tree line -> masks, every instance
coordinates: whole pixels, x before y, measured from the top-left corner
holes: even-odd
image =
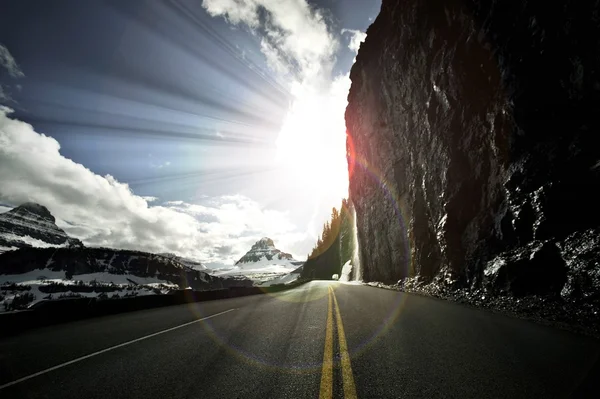
[[[340,267],[348,260],[352,258],[354,247],[353,232],[354,226],[351,204],[347,199],[343,199],[340,209],[333,207],[331,213],[330,220],[326,221],[321,234],[318,238],[316,243],[312,250],[308,255],[308,259],[312,259],[317,257],[322,254],[327,250],[339,252],[339,258],[341,262]]]

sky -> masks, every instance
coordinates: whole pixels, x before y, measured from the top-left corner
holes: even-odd
[[[232,264],[263,236],[272,238],[278,248],[302,260],[313,246],[334,205],[338,207],[348,188],[344,115],[350,83],[349,72],[366,30],[379,12],[381,0],[263,0],[79,1],[41,2],[34,0],[4,0],[0,10],[0,210],[28,201],[40,203],[52,212],[61,228],[87,245],[172,253],[196,259],[213,268]]]

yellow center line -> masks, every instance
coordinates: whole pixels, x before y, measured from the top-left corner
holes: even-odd
[[[330,286],[330,293],[334,300],[336,316],[338,335],[341,359],[344,395],[345,399],[356,399],[357,397],[355,384],[353,376],[352,368],[345,335],[340,311],[336,297]]]
[[[328,312],[326,326],[326,331],[324,353],[322,369],[322,373],[319,398],[322,399],[328,399],[332,398],[333,392],[333,336],[332,293],[329,286],[328,289]]]

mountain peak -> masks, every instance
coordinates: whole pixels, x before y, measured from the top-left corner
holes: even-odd
[[[8,213],[16,215],[23,215],[26,213],[30,213],[38,216],[44,219],[50,220],[53,223],[55,223],[55,218],[45,206],[32,202],[26,202],[12,209]]]
[[[77,239],[69,237],[63,230],[56,225],[56,219],[45,206],[32,202],[28,202],[16,207],[7,212],[0,214],[0,246],[4,249],[9,248],[60,246],[75,246],[79,247],[83,244]]]
[[[285,253],[276,248],[273,240],[267,237],[263,237],[255,243],[249,251],[241,258],[236,263],[236,265],[243,263],[251,263],[258,262],[262,260],[271,261],[276,264],[279,261],[288,261],[293,260],[292,254]]]
[[[274,242],[273,240],[267,237],[264,237],[262,238],[254,244],[252,248],[264,248],[275,247]]]

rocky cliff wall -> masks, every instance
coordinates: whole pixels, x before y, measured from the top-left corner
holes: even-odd
[[[346,115],[350,177],[350,197],[356,209],[363,277],[367,281],[395,282],[405,277],[417,275],[454,286],[479,287],[516,294],[546,293],[583,298],[599,296],[600,270],[597,247],[600,218],[600,154],[598,139],[600,130],[600,6],[598,1],[563,2],[492,0],[471,1],[449,0],[383,0],[381,12],[368,31],[351,72],[352,85]]]

